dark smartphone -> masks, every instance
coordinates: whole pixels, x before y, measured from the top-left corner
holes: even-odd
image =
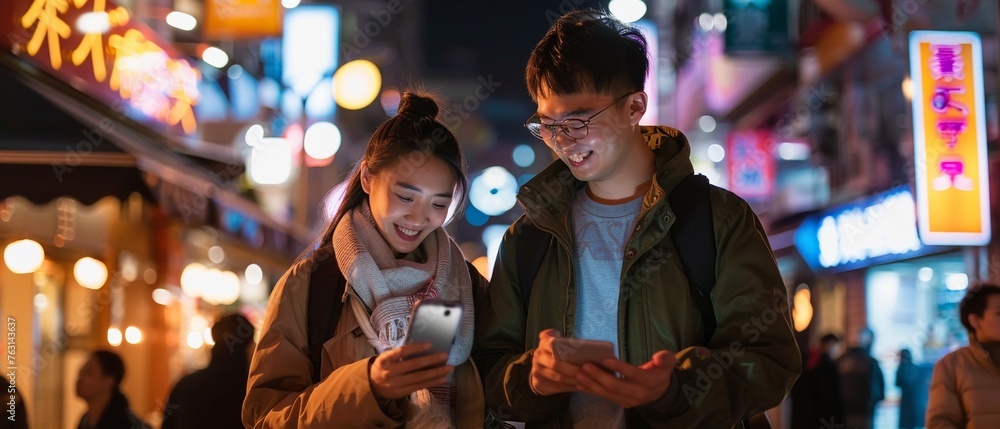
[[[582,365],[586,363],[593,363],[599,367],[603,367],[603,360],[608,358],[615,359],[615,351],[612,343],[604,341],[557,337],[553,339],[552,345],[554,354],[556,358],[576,365]]]
[[[461,303],[454,303],[437,300],[422,300],[415,304],[411,314],[409,328],[403,344],[426,342],[431,344],[432,348],[412,357],[425,356],[440,353],[449,353],[456,337],[463,310]]]

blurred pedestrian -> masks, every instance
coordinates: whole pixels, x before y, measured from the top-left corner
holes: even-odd
[[[821,338],[818,346],[810,350],[806,356],[803,372],[792,389],[791,395],[792,401],[792,428],[836,427],[845,423],[842,394],[839,375],[835,359],[840,354],[840,338],[831,333],[825,335]]]
[[[77,429],[148,429],[147,425],[130,410],[128,400],[120,389],[120,385],[125,375],[125,364],[119,355],[113,352],[105,350],[99,350],[92,353],[79,372],[75,387],[76,395],[87,402],[87,411],[81,419]]]
[[[983,283],[969,288],[959,305],[960,320],[968,332],[969,344],[948,354],[936,363],[934,367],[926,416],[927,429],[952,428],[1000,428],[1000,409],[997,405],[997,399],[1000,395],[1000,285],[989,283]]]
[[[471,360],[475,311],[472,298],[476,290],[485,290],[485,280],[464,258],[463,253],[444,228],[450,208],[460,207],[468,189],[462,150],[454,134],[436,119],[440,107],[432,98],[407,91],[402,94],[398,113],[380,126],[369,141],[365,153],[348,180],[344,200],[322,236],[280,279],[270,297],[259,343],[253,355],[242,419],[247,428],[409,427],[484,427],[485,409],[482,384]],[[464,306],[457,335],[450,352],[420,356],[431,345],[425,342],[403,345],[415,300],[435,298]],[[313,325],[315,313],[324,313],[317,323]],[[325,293],[329,299],[314,298]]]
[[[900,351],[900,360],[896,375],[896,384],[901,390],[899,410],[899,429],[914,429],[924,427],[924,415],[926,411],[929,379],[930,372],[922,365],[916,364],[913,360],[911,351],[905,348]]]
[[[837,365],[840,376],[845,415],[846,427],[853,429],[872,429],[874,416],[877,403],[884,399],[884,375],[876,359],[871,356],[871,349],[874,339],[874,332],[868,328],[863,328],[859,333],[857,346],[851,348],[837,359]]]
[[[22,397],[15,385],[11,384],[9,379],[0,373],[0,390],[7,393],[2,395],[5,413],[0,417],[0,429],[28,429],[28,419],[26,407]]]
[[[181,378],[174,387],[164,408],[162,429],[240,429],[244,427],[242,422],[241,411],[246,392],[246,385],[249,366],[249,358],[254,346],[254,327],[246,317],[240,314],[229,314],[221,318],[212,326],[211,334],[215,344],[211,350],[211,360],[207,367]]]

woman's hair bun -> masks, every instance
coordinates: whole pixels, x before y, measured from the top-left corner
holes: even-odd
[[[398,109],[398,114],[410,114],[426,116],[434,119],[439,112],[439,108],[436,102],[431,98],[420,95],[410,92],[403,92]]]

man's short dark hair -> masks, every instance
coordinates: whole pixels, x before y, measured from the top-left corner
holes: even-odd
[[[103,375],[112,377],[114,380],[114,389],[117,390],[125,375],[125,366],[123,360],[117,353],[107,350],[99,350],[92,353],[92,357],[97,361]]]
[[[981,283],[968,288],[965,295],[959,305],[960,319],[962,324],[971,335],[975,334],[975,330],[969,321],[969,316],[974,314],[980,317],[984,315],[988,302],[989,296],[1000,294],[1000,286],[992,283]]]
[[[526,81],[528,90],[533,100],[552,94],[572,94],[588,91],[617,97],[643,89],[649,65],[646,39],[638,29],[627,25],[606,13],[594,10],[577,10],[562,16],[548,31],[531,53],[526,70]]]

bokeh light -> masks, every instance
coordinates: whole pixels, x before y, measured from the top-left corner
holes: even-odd
[[[191,15],[183,12],[175,11],[170,11],[165,18],[165,22],[172,27],[186,31],[192,31],[197,25],[197,19]]]
[[[30,239],[24,239],[13,242],[6,246],[4,253],[4,261],[7,267],[12,273],[19,274],[27,274],[35,271],[40,268],[44,260],[44,250],[40,244]]]
[[[122,344],[123,339],[123,335],[120,329],[112,327],[108,329],[107,335],[108,343],[112,346],[116,347]]]
[[[465,219],[470,225],[475,226],[482,226],[489,220],[489,216],[483,213],[475,207],[471,205],[466,207]]]
[[[152,293],[152,297],[153,301],[160,305],[167,306],[171,305],[175,299],[173,293],[166,289],[160,288],[156,288]]]
[[[208,251],[208,256],[210,260],[214,263],[218,264],[223,262],[225,258],[225,253],[223,249],[219,246],[212,246]]]
[[[513,175],[503,167],[493,166],[486,169],[471,182],[470,189],[470,202],[481,212],[490,216],[497,216],[502,214],[513,207],[516,203],[517,182]]]
[[[401,94],[397,89],[391,88],[385,90],[381,93],[380,102],[387,116],[393,116],[397,114],[398,110],[398,106],[401,99]]]
[[[379,94],[381,87],[381,76],[376,64],[366,60],[354,60],[340,67],[333,76],[333,94],[337,104],[346,109],[357,110],[365,107],[372,103]]]
[[[623,22],[628,23],[634,22],[642,18],[645,14],[647,10],[646,4],[641,0],[611,0],[608,6],[609,11],[617,18]]]
[[[263,274],[262,270],[260,266],[256,264],[251,264],[246,267],[244,275],[248,283],[256,285],[260,283],[263,278]]]
[[[288,181],[291,176],[293,158],[291,148],[286,139],[278,137],[262,138],[260,144],[253,148],[250,157],[248,170],[252,181],[257,184],[270,185],[282,184]]]
[[[304,149],[309,156],[318,160],[324,160],[333,157],[340,148],[342,140],[342,136],[338,127],[332,123],[328,122],[317,122],[309,127],[305,133],[304,140]]]
[[[93,258],[88,257],[84,257],[75,262],[73,271],[75,280],[82,286],[86,288],[96,290],[101,288],[108,278],[108,269],[104,263]]]
[[[134,326],[128,326],[124,332],[125,340],[130,344],[137,344],[141,342],[143,337],[142,333],[140,329]]]
[[[229,57],[226,52],[216,47],[207,47],[202,53],[202,60],[211,66],[221,69],[227,65],[229,61]]]
[[[530,145],[524,144],[520,144],[513,150],[513,160],[519,167],[529,167],[535,162],[536,156],[534,149]]]
[[[713,116],[707,115],[702,115],[698,121],[699,127],[703,132],[710,133],[714,131],[717,127],[717,122]]]
[[[719,144],[712,143],[707,149],[708,158],[712,161],[717,163],[722,161],[725,157],[726,153],[724,147]]]

